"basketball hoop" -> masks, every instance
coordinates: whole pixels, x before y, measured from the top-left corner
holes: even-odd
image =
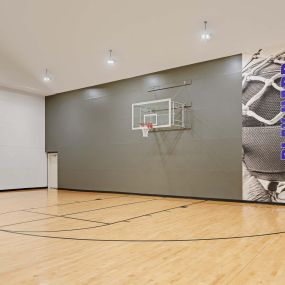
[[[147,123],[142,123],[140,124],[143,136],[144,137],[148,137],[148,135],[149,131],[153,129],[153,123],[149,122]]]

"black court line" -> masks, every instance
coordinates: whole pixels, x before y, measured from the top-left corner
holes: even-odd
[[[78,212],[61,215],[49,214],[48,213],[36,212],[28,210],[21,210],[23,211],[31,213],[40,214],[56,217],[67,218],[72,219],[85,221],[94,222],[105,224],[110,224],[108,223],[102,222],[100,221],[83,219],[79,218],[69,217],[71,215],[83,213],[88,212],[97,211],[112,208],[129,205],[141,203],[144,203],[156,200],[160,200],[158,199],[148,199],[150,200],[145,200],[134,202],[127,203],[116,205],[105,207],[88,210],[86,210]]]
[[[134,202],[127,203],[116,205],[109,206],[105,207],[99,208],[88,210],[81,211],[67,214],[63,215],[65,217],[76,214],[79,214],[89,212],[97,211],[107,209],[119,207],[124,206],[135,204],[148,202],[156,200],[161,200],[159,199],[148,199],[150,200],[145,200]]]
[[[17,231],[16,229],[16,232],[28,233],[31,232],[65,232],[92,229],[104,227],[108,226],[112,226],[112,225],[124,222],[129,222],[129,221],[143,217],[150,216],[158,213],[167,212],[167,211],[182,208],[186,208],[186,207],[202,203],[207,201],[199,201],[201,202],[192,203],[178,206],[162,210],[158,211],[152,212],[145,214],[133,217],[127,219],[121,220],[106,224],[107,225],[101,225],[89,227],[75,228],[71,229],[55,230],[47,230],[43,231],[39,230],[29,230]]]
[[[98,198],[89,200],[77,201],[76,201],[65,203],[54,204],[45,206],[37,207],[33,207],[29,208],[21,209],[5,212],[0,213],[0,215],[2,215],[16,212],[21,211],[36,209],[47,208],[57,206],[72,204],[78,203],[82,203],[89,202],[97,200],[103,200],[108,199],[117,198],[119,197],[111,197],[113,198],[108,198],[102,199]]]
[[[197,199],[194,197],[189,197],[188,199],[193,199],[197,200],[210,202],[213,204],[224,206],[225,204],[222,203],[229,203],[226,205],[233,206],[241,206],[245,205],[250,207],[267,208],[271,206],[285,206],[285,204],[279,203],[265,203],[257,202],[259,203],[249,202],[245,203],[245,201],[228,201],[220,200],[218,201],[210,199],[203,199],[201,198]],[[97,198],[89,200],[76,201],[64,203],[54,204],[46,206],[36,207],[21,209],[10,211],[0,213],[0,215],[1,215],[23,211],[36,209],[47,208],[57,206],[67,205],[71,204],[80,203],[90,202],[98,200],[116,199],[125,197],[130,198],[136,198],[134,194],[129,196],[126,194],[124,195],[118,193],[118,195],[122,195],[123,196],[114,196],[103,198]],[[172,198],[176,199],[180,199],[177,197],[159,196],[162,198],[157,198],[157,200],[162,200],[171,201]],[[232,203],[240,203],[244,205],[235,205]],[[107,194],[107,192],[97,192],[103,194],[101,195]],[[145,198],[146,198],[150,195],[147,196],[139,195]],[[187,199],[187,198],[182,197],[181,199]],[[36,212],[39,213],[41,212]]]
[[[114,196],[110,196],[112,197],[102,198],[97,198],[89,200],[77,201],[76,201],[65,203],[54,204],[46,206],[36,207],[28,208],[24,209],[20,209],[11,211],[5,212],[0,213],[0,215],[2,215],[17,212],[21,211],[37,209],[46,208],[57,206],[68,205],[70,204],[81,203],[89,202],[99,200],[103,200],[112,199],[121,198],[125,196],[118,196],[120,197]]]
[[[21,211],[35,214],[39,214],[49,216],[56,218],[63,218],[77,220],[90,222],[94,222],[104,224],[108,225],[106,224],[109,224],[104,222],[92,220],[83,219],[79,218],[69,217],[58,215],[43,213],[35,212],[27,210],[23,210]]]
[[[45,218],[35,219],[26,221],[18,222],[11,224],[5,225],[1,225],[0,228],[10,226],[22,224],[33,222],[38,221],[52,219],[56,218],[54,217],[47,217]]]
[[[116,242],[139,243],[160,243],[165,242],[163,243],[178,242],[184,242],[207,241],[212,241],[229,240],[260,237],[279,235],[285,234],[285,231],[272,232],[268,233],[248,235],[234,236],[224,237],[202,238],[177,239],[156,239],[158,240],[152,239],[128,239],[130,240],[124,239],[106,239],[84,238],[79,238],[65,237],[51,236],[35,234],[30,234],[25,232],[0,229],[0,231],[8,233],[22,235],[26,236],[39,237],[54,239],[66,240],[81,241],[105,242]]]
[[[44,215],[49,216],[52,218],[65,218],[69,219],[80,220],[84,221],[100,223],[103,224],[108,225],[111,223],[108,223],[92,220],[83,219],[71,217],[68,217],[64,215],[57,215],[45,213],[38,212],[34,212],[29,210],[20,210],[16,212],[18,212],[22,211],[23,212],[27,212],[36,214],[40,215]],[[127,204],[122,204],[111,206],[110,207],[115,207],[124,205],[128,205],[136,203],[142,203],[155,200],[161,200],[159,199],[152,199],[148,200],[144,200],[136,202],[126,203]],[[21,224],[27,223],[39,220],[43,220],[41,219],[37,219],[35,220],[31,220],[20,222],[18,223]],[[14,222],[13,224],[3,225],[5,226],[0,226],[0,228],[10,226],[15,225]],[[93,211],[101,210],[103,209],[110,208],[108,207],[103,207],[105,208],[100,208],[92,210]],[[73,214],[68,214],[71,215]],[[42,218],[45,219],[47,218]],[[18,224],[17,222],[16,224]]]
[[[113,242],[136,243],[161,243],[184,242],[207,241],[213,241],[232,240],[237,239],[252,238],[269,236],[280,235],[285,234],[285,231],[281,231],[265,233],[261,234],[243,235],[237,236],[222,237],[202,238],[177,239],[119,239],[107,239],[85,238],[61,237],[57,236],[53,236],[34,234],[30,233],[26,231],[16,231],[12,230],[0,229],[1,232],[20,235],[35,237],[47,238],[52,239],[68,240],[77,241],[82,241],[105,242]],[[124,220],[112,223],[113,224],[144,216],[151,215],[151,213],[139,216]],[[202,203],[208,201],[202,201],[197,203],[180,206],[179,208],[184,208],[188,206],[197,204]],[[155,213],[162,212],[170,210],[168,209],[160,211],[154,212]],[[103,225],[98,227],[105,226]],[[176,208],[171,208],[174,209]]]

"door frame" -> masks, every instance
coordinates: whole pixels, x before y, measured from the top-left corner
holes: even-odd
[[[58,187],[58,152],[54,151],[51,151],[46,153],[47,155],[47,188],[50,189],[57,189]],[[56,155],[57,157],[57,187],[55,188],[50,188],[49,185],[49,155]]]

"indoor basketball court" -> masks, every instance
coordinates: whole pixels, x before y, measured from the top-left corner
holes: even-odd
[[[1,196],[1,249],[2,281],[11,284],[188,284],[258,284],[262,278],[265,284],[282,284],[283,278],[284,230],[283,219],[285,208],[268,205],[261,205],[189,199],[137,195],[48,190],[32,190],[34,191],[4,192]]]
[[[220,1],[203,3],[192,1],[70,1],[0,0],[0,284],[51,285],[72,284],[125,285],[146,285],[284,284],[285,266],[283,259],[285,252],[285,43],[282,37],[282,15],[285,5],[281,0],[272,1],[274,17],[268,21],[268,6],[261,1],[239,2]]]

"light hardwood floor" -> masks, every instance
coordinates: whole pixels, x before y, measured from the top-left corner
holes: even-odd
[[[199,200],[103,193],[48,190],[33,190],[27,191],[0,192],[0,284],[10,285],[17,284],[58,285],[88,284],[103,285],[154,285],[181,284],[185,285],[226,284],[285,284],[285,222],[285,207],[278,206],[209,201]]]

